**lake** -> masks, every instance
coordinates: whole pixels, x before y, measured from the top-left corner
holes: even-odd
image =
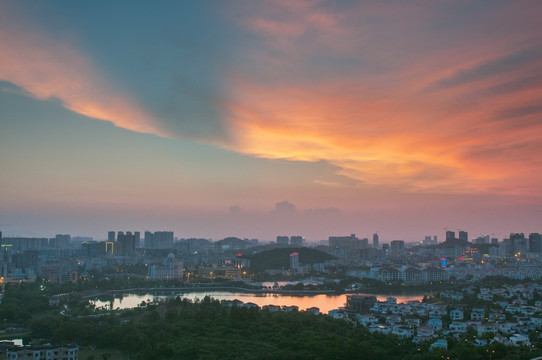
[[[126,309],[135,308],[143,302],[148,302],[156,300],[165,300],[169,298],[176,297],[186,298],[191,300],[202,299],[207,295],[218,300],[239,300],[245,303],[251,302],[256,304],[261,307],[265,305],[292,306],[298,306],[299,310],[305,310],[311,307],[318,307],[322,313],[328,313],[329,311],[346,305],[346,294],[334,295],[323,294],[298,296],[294,295],[271,293],[254,293],[232,292],[220,290],[216,291],[206,291],[175,293],[168,295],[158,293],[136,294],[131,293],[120,295],[115,295],[112,306],[113,309]],[[425,295],[431,295],[428,293],[422,294],[395,295],[385,294],[364,294],[368,296],[376,296],[378,301],[384,301],[388,297],[396,297],[398,303],[405,302],[412,300],[417,300],[421,301]],[[98,308],[104,307],[109,309],[110,305],[110,301],[103,301],[95,299],[90,301]]]

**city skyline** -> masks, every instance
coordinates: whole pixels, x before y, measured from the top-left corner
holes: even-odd
[[[446,229],[465,229],[472,238],[482,233],[502,238],[511,232],[542,233],[542,39],[542,25],[538,18],[542,3],[532,1],[443,2],[438,4],[304,1],[249,2],[245,1],[211,1],[203,3],[163,2],[160,7],[147,3],[124,2],[83,4],[54,1],[33,2],[23,1],[0,3],[0,162],[3,174],[0,183],[0,229],[5,236],[51,236],[66,233],[103,239],[109,230],[173,230],[178,237],[223,238],[233,236],[271,241],[278,235],[302,235],[312,242],[353,233],[369,237],[377,231],[381,240],[422,241],[425,235],[443,236]]]

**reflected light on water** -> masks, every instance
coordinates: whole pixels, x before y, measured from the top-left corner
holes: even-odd
[[[254,303],[261,307],[265,305],[290,306],[297,306],[301,311],[311,307],[318,307],[322,313],[328,313],[329,311],[346,305],[346,294],[336,295],[328,295],[324,294],[299,296],[269,293],[246,293],[218,291],[216,292],[194,292],[180,293],[172,295],[136,294],[125,294],[114,298],[112,306],[113,309],[125,309],[134,308],[141,304],[143,301],[147,302],[155,300],[164,300],[178,296],[192,300],[201,299],[208,295],[217,300],[239,300],[245,303]],[[396,298],[398,303],[414,300],[422,301],[424,294],[410,295],[391,295],[367,294],[367,296],[376,296],[378,301],[385,301],[387,297],[392,296]],[[92,303],[98,308],[102,307],[109,308],[110,301],[93,300]]]

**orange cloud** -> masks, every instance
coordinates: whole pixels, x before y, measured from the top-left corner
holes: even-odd
[[[54,39],[44,34],[5,9],[0,7],[0,65],[0,80],[8,81],[22,88],[29,94],[38,99],[59,99],[66,108],[83,115],[97,119],[110,121],[117,126],[135,131],[166,136],[152,116],[120,90],[116,88],[97,70],[89,59],[77,48],[75,39]]]
[[[542,196],[542,121],[542,78],[533,81],[532,74],[542,74],[542,43],[537,39],[542,27],[527,7],[514,4],[482,14],[480,18],[458,27],[447,28],[438,21],[446,19],[447,11],[465,12],[470,10],[449,5],[450,9],[401,4],[372,3],[343,9],[326,3],[303,1],[265,7],[245,22],[246,27],[261,36],[264,46],[252,50],[253,61],[259,64],[258,73],[230,73],[229,81],[234,94],[227,105],[236,141],[229,148],[260,157],[310,161],[325,160],[341,168],[339,174],[356,180],[360,186],[385,187],[414,192],[527,194]],[[506,29],[500,22],[505,14],[508,20]]]

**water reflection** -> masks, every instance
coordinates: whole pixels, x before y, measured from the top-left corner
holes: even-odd
[[[138,306],[143,302],[162,300],[178,296],[192,300],[201,299],[208,295],[218,300],[239,300],[245,303],[251,302],[256,304],[261,307],[265,305],[290,306],[297,306],[301,311],[311,307],[318,307],[322,313],[327,313],[331,310],[345,306],[346,302],[346,294],[338,295],[328,295],[324,294],[301,296],[295,296],[282,294],[264,293],[245,293],[218,291],[207,291],[205,292],[190,292],[167,295],[143,294],[126,294],[115,296],[112,302],[108,301],[95,300],[91,301],[97,308],[103,307],[109,309],[125,309],[134,308]],[[422,301],[424,294],[419,294],[415,295],[393,295],[397,300],[398,303],[405,302],[412,300]],[[384,301],[391,295],[373,294],[366,294],[376,296],[378,301]]]

